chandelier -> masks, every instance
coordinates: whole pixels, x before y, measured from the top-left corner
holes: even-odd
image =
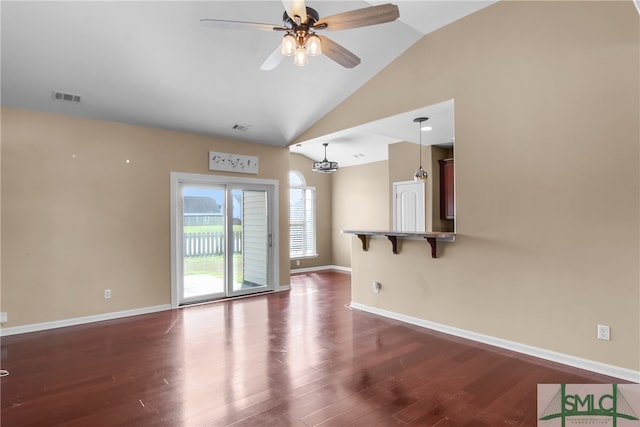
[[[328,143],[323,143],[324,149],[324,159],[319,162],[314,162],[312,170],[316,172],[329,173],[336,172],[338,169],[338,163],[327,160],[326,152],[326,148],[328,145]]]

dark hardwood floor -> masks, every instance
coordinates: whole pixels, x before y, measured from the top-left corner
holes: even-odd
[[[6,337],[1,342],[2,365],[11,375],[1,378],[1,427],[22,426],[344,426],[536,426],[536,388],[538,383],[610,383],[618,380],[449,336],[347,308],[350,298],[350,277],[347,273],[330,272],[292,276],[292,290],[103,322]]]

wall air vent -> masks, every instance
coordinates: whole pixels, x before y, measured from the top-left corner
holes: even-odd
[[[237,123],[232,126],[232,129],[242,132],[246,132],[250,127],[250,125],[249,125]]]
[[[53,91],[52,96],[54,100],[71,102],[78,103],[82,100],[80,95],[66,93],[57,91]]]

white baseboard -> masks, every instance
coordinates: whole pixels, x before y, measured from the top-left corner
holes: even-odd
[[[640,372],[629,369],[606,364],[528,345],[457,328],[417,318],[354,302],[350,302],[350,307],[359,310],[389,318],[433,330],[502,348],[524,354],[609,376],[638,383],[640,383]]]
[[[351,272],[351,268],[342,266],[332,265],[327,265],[323,266],[320,266],[304,268],[295,269],[291,269],[291,274],[311,272],[331,270],[335,270],[347,272]]]
[[[5,328],[0,326],[0,337],[46,330],[95,322],[115,319],[144,314],[174,309],[170,304],[161,305],[101,314],[60,320],[47,322],[37,323]],[[288,291],[291,289],[290,284],[282,284],[274,292]]]
[[[148,307],[101,314],[53,321],[5,328],[0,328],[0,336],[5,336],[46,330],[95,322],[115,319],[137,315],[152,313],[172,309],[170,304],[164,305],[152,306]]]

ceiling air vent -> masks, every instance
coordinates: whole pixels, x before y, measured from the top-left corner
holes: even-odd
[[[65,101],[70,102],[79,103],[81,99],[80,95],[71,94],[57,91],[53,91],[53,99],[60,101]]]
[[[232,129],[242,132],[246,132],[250,127],[250,125],[249,125],[237,123],[232,126]]]

